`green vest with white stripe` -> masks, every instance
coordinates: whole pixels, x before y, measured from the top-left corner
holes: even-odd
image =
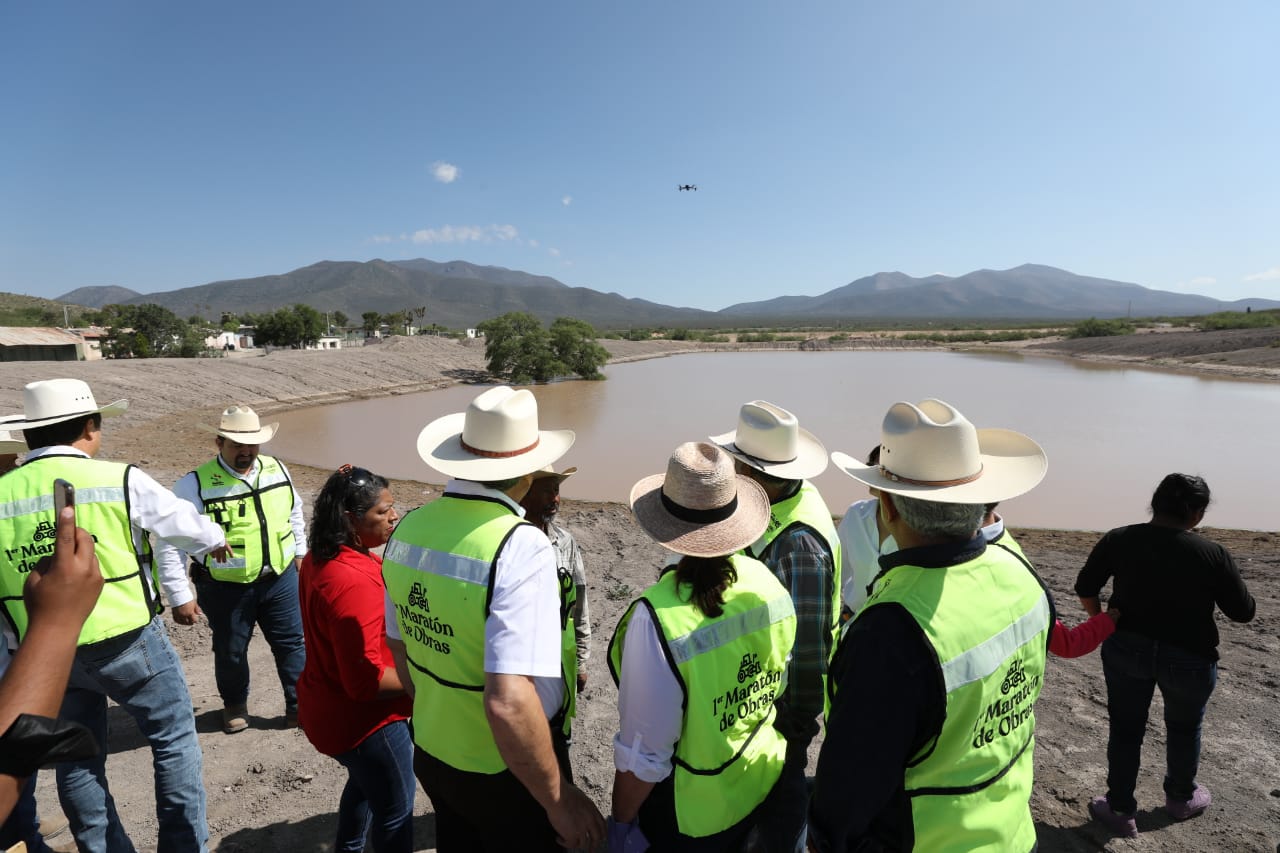
[[[293,562],[297,550],[290,518],[294,503],[294,488],[282,465],[272,457],[259,454],[257,474],[252,484],[229,473],[216,456],[194,471],[205,514],[221,526],[234,556],[224,563],[208,555],[203,562],[213,580],[235,583],[252,583],[260,577],[264,568],[269,566],[278,574],[283,574]]]
[[[1037,839],[1029,806],[1034,745],[1034,704],[1042,687],[1051,621],[1050,601],[1030,567],[1000,547],[987,547],[982,555],[964,564],[942,568],[895,567],[883,577],[862,611],[893,602],[912,614],[935,653],[946,694],[945,718],[938,736],[906,764],[904,790],[910,800],[916,849],[934,851],[1030,851]]]
[[[414,688],[413,731],[416,745],[455,769],[493,775],[507,769],[489,727],[483,704],[485,633],[498,555],[513,531],[526,523],[508,504],[495,498],[446,495],[407,514],[399,523],[383,554],[383,576],[393,605]],[[575,713],[577,668],[574,623],[569,614],[577,593],[568,571],[559,573],[563,704],[551,722],[567,736]]]
[[[619,681],[626,630],[635,608],[642,604],[648,608],[684,697],[682,727],[673,758],[674,796],[678,829],[684,836],[703,837],[728,829],[749,815],[765,799],[780,776],[785,759],[786,741],[774,727],[774,701],[786,687],[786,665],[795,637],[795,612],[789,593],[761,562],[741,554],[730,557],[738,579],[724,591],[723,613],[717,617],[706,616],[689,599],[690,587],[676,583],[676,570],[668,571],[626,611],[610,643],[609,663],[615,682]]]
[[[100,642],[145,626],[162,608],[142,572],[152,568],[151,551],[144,535],[141,555],[135,550],[128,510],[127,480],[129,465],[72,455],[48,455],[33,459],[0,479],[0,593],[5,617],[21,642],[28,626],[27,614],[22,597],[23,585],[39,558],[53,553],[56,536],[52,489],[55,477],[69,481],[76,489],[76,523],[93,534],[99,566],[106,581],[97,603],[80,631],[78,645]]]

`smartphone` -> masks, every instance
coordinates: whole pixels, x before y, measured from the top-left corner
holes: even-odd
[[[63,479],[59,478],[54,480],[54,500],[55,518],[60,516],[62,509],[67,506],[71,506],[74,512],[75,500],[75,487],[69,482]]]

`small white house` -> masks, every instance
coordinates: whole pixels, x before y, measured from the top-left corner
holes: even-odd
[[[307,345],[305,349],[318,350],[334,350],[342,348],[342,338],[338,336],[333,336],[321,336],[314,345]]]
[[[224,350],[249,349],[254,348],[253,334],[254,330],[252,326],[241,326],[237,331],[222,331],[217,334],[206,337],[205,343],[209,348]]]
[[[466,337],[469,339],[474,339],[484,337],[484,333],[475,328],[467,328],[466,331]]]

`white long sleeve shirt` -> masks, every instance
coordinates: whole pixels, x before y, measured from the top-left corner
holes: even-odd
[[[177,550],[201,557],[224,544],[226,536],[220,527],[137,467],[131,467],[126,479],[133,544],[136,551],[141,551],[143,536],[152,533],[160,585],[171,607],[183,604],[193,598],[184,562],[166,565],[158,559],[162,549]],[[71,446],[53,446],[30,451],[23,464],[46,455],[73,455],[88,458],[87,454]],[[151,584],[151,574],[144,572],[147,582]]]
[[[182,547],[178,542],[156,542],[155,553],[161,577],[180,574],[185,580],[187,576],[187,556],[200,559],[209,549],[199,552]],[[204,504],[200,497],[198,477],[194,471],[185,475],[177,481],[172,494],[192,507],[204,519],[218,530],[219,536],[225,538],[221,527],[204,515]],[[293,533],[297,559],[304,557],[307,550],[302,502],[297,490],[293,487],[293,505],[290,516],[290,525]],[[217,458],[219,464],[227,474],[243,481],[251,486],[256,479],[261,465],[256,459],[249,471],[243,474],[229,468],[219,454]],[[173,607],[185,604],[194,597],[187,583],[182,596],[169,599]],[[287,478],[288,472],[283,463],[278,461]]]

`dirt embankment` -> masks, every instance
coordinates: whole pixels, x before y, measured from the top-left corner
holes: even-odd
[[[1141,838],[1134,842],[1110,839],[1086,817],[1087,800],[1105,788],[1106,706],[1100,662],[1096,653],[1076,661],[1053,660],[1037,710],[1036,785],[1032,803],[1042,851],[1271,851],[1280,839],[1280,720],[1280,535],[1215,529],[1207,533],[1232,550],[1258,602],[1258,617],[1248,626],[1222,622],[1221,678],[1206,715],[1201,780],[1215,795],[1211,811],[1185,824],[1170,824],[1162,811],[1163,724],[1159,697],[1153,705],[1139,788]],[[123,397],[133,400],[128,414],[108,424],[104,456],[138,463],[163,482],[171,482],[213,453],[212,437],[195,426],[213,421],[227,402],[245,401],[265,412],[323,401],[417,391],[483,375],[483,347],[421,337],[337,352],[284,352],[216,360],[0,364],[0,413],[21,410],[21,385],[30,380],[70,375],[89,380],[100,403]],[[188,674],[203,752],[212,846],[220,851],[321,851],[331,849],[337,804],[346,774],[337,763],[316,753],[300,731],[282,728],[283,701],[267,647],[256,637],[251,652],[254,680],[250,704],[251,730],[232,736],[222,735],[207,625],[169,627]],[[606,810],[613,776],[611,741],[616,723],[616,693],[604,663],[608,641],[625,604],[654,580],[665,554],[637,528],[625,506],[566,501],[562,521],[576,534],[586,556],[594,626],[590,677],[576,726],[573,758],[580,785]],[[149,750],[124,710],[111,708],[108,771],[117,805],[140,851],[154,849],[155,821]],[[1062,619],[1073,625],[1083,617],[1072,593],[1075,575],[1098,534],[1084,532],[1014,531],[1054,592]],[[698,348],[675,342],[605,342],[619,359],[650,357]],[[414,823],[418,850],[434,849],[434,828],[428,800],[419,792]],[[399,507],[407,510],[430,499],[437,490],[416,482],[393,484]],[[310,504],[328,472],[295,465],[292,469],[306,504]],[[39,800],[46,815],[57,809],[52,772],[40,776]]]

